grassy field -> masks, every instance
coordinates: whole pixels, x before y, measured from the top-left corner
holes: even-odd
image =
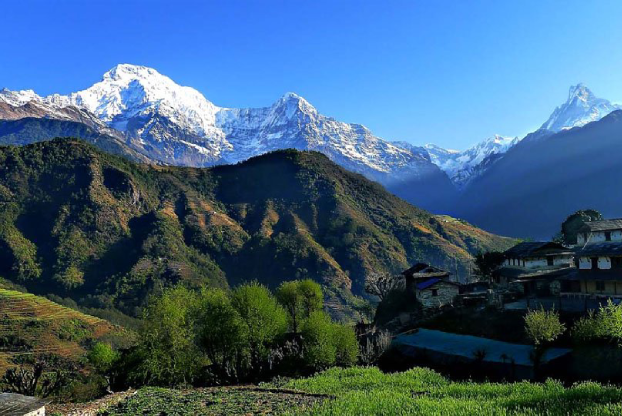
[[[310,378],[263,384],[259,387],[223,387],[183,391],[157,388],[144,388],[129,398],[101,413],[109,416],[178,414],[213,415],[286,414],[293,415],[519,415],[622,415],[622,389],[604,386],[594,383],[582,383],[567,388],[554,380],[543,383],[493,383],[453,382],[428,369],[418,368],[401,373],[385,374],[374,368],[331,369]]]
[[[83,360],[88,345],[96,340],[108,339],[123,335],[122,330],[104,320],[64,307],[44,298],[30,294],[12,290],[0,288],[0,374],[4,374],[6,368],[14,366],[25,357],[46,354],[50,354],[66,358],[76,362]]]

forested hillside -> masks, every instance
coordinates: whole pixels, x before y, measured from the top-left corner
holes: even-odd
[[[335,309],[356,303],[352,295],[362,295],[365,278],[372,272],[395,272],[416,261],[425,261],[463,273],[471,254],[477,250],[504,249],[513,240],[497,237],[453,218],[435,216],[410,205],[385,191],[381,186],[332,163],[325,156],[313,152],[279,151],[237,165],[203,169],[142,165],[103,152],[83,142],[66,138],[18,147],[0,147],[0,273],[37,293],[49,293],[73,299],[85,307],[116,308],[130,315],[137,315],[150,291],[182,281],[191,286],[229,287],[243,281],[257,280],[273,288],[284,280],[309,277],[323,283],[329,306]]]

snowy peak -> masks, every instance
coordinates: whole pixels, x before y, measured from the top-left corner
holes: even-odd
[[[4,102],[13,106],[21,106],[26,104],[32,101],[41,101],[41,97],[40,97],[32,90],[11,91],[5,88],[0,91],[0,102]]]
[[[621,107],[610,102],[608,100],[596,97],[584,84],[581,83],[570,87],[567,101],[556,109],[541,128],[555,132],[557,132],[575,127],[579,127],[591,122],[599,120],[613,111],[620,109]]]

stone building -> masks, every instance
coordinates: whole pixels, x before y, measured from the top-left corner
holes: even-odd
[[[413,293],[424,309],[439,308],[452,304],[459,293],[460,284],[449,280],[450,273],[446,271],[424,263],[419,263],[402,273],[406,281],[406,289],[409,293]]]

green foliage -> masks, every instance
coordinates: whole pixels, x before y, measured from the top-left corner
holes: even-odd
[[[309,317],[311,313],[322,309],[323,305],[323,296],[321,286],[317,283],[309,279],[298,281],[293,281],[283,282],[278,288],[275,293],[276,298],[289,314],[290,322],[290,328],[292,332],[298,333],[300,323]]]
[[[569,216],[567,218],[561,225],[561,239],[564,244],[572,245],[577,244],[577,235],[580,228],[587,222],[600,220],[604,219],[601,213],[592,209],[587,209],[585,210],[580,210]]]
[[[333,368],[309,378],[291,380],[278,387],[310,393],[331,395],[335,399],[323,401],[311,408],[291,412],[295,414],[316,415],[496,415],[531,416],[540,415],[563,416],[571,414],[592,415],[613,415],[622,413],[622,389],[590,382],[579,383],[567,388],[559,382],[551,380],[544,383],[480,383],[468,381],[452,382],[434,371],[424,368],[415,368],[406,372],[384,373],[376,368],[353,367],[347,369]]]
[[[530,340],[537,346],[552,342],[565,331],[565,326],[559,321],[559,314],[555,311],[547,311],[543,309],[538,310],[530,310],[525,316],[525,331]]]
[[[160,297],[153,297],[144,311],[144,325],[140,332],[140,343],[139,347],[140,363],[133,376],[139,383],[161,385],[181,385],[193,382],[203,363],[202,357],[194,342],[194,313],[197,299],[196,294],[181,286],[166,290]]]
[[[591,312],[586,316],[582,317],[576,321],[572,329],[572,334],[574,338],[580,341],[599,341],[599,340],[616,343],[618,345],[622,345],[622,305],[615,305],[610,298],[605,306],[601,306],[596,313]]]
[[[228,295],[220,289],[203,290],[198,296],[197,307],[197,337],[198,345],[210,361],[219,375],[227,379],[234,378],[241,372],[249,367],[248,359],[250,355],[249,346],[249,328],[238,311],[234,308]]]
[[[87,357],[89,361],[98,372],[104,374],[108,373],[118,361],[120,357],[119,353],[113,349],[109,343],[97,342],[88,353]]]
[[[248,345],[250,349],[251,358],[254,364],[266,359],[270,348],[278,339],[284,335],[287,329],[287,314],[283,308],[276,300],[267,288],[256,282],[251,282],[238,287],[233,291],[231,302],[236,311],[239,313],[245,325],[248,338]]]
[[[353,329],[344,325],[334,323],[327,314],[321,311],[317,311],[312,313],[302,326],[303,352],[304,350],[305,361],[308,366],[316,370],[325,369],[334,365],[347,366],[355,364],[359,353],[359,348],[357,339]]]

